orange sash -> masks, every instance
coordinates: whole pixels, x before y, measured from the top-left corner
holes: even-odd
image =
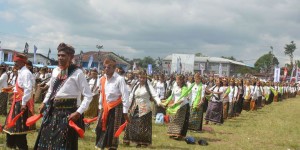
[[[21,101],[24,94],[24,89],[22,89],[19,85],[17,81],[16,84],[16,88],[17,92],[14,92],[14,96],[11,108],[9,112],[7,123],[9,123],[7,124],[11,123],[12,119],[13,119],[12,116],[14,109],[16,101],[17,102]],[[32,96],[29,101],[28,101],[26,105],[28,106],[28,108],[33,115],[34,113],[34,104]]]
[[[111,109],[117,106],[122,103],[121,95],[116,101],[109,102],[109,104],[106,100],[105,87],[106,78],[104,77],[102,77],[100,83],[101,81],[101,86],[102,102],[102,106],[103,110],[102,117],[102,131],[105,131],[106,129],[108,113]]]

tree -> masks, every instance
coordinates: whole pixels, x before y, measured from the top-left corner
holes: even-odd
[[[198,53],[196,53],[195,56],[200,57],[206,57],[206,55],[205,55],[200,52]]]
[[[148,56],[146,57],[142,58],[144,59],[139,59],[139,62],[138,60],[137,65],[144,69],[147,69],[148,68],[148,64],[152,64],[152,66],[153,70],[154,70],[158,69],[156,65],[156,63],[155,59],[151,58],[153,57]]]
[[[254,66],[255,66],[255,70],[259,72],[268,73],[270,73],[272,69],[275,65],[279,65],[279,62],[277,58],[273,55],[271,51],[269,53],[265,54],[258,59],[255,63]]]
[[[221,56],[221,58],[229,59],[230,60],[237,61],[235,57],[231,56],[229,57],[225,56]]]
[[[293,56],[294,58],[293,54],[296,49],[296,43],[295,45],[294,41],[290,41],[292,42],[290,44],[286,44],[285,49],[284,47],[285,50],[284,52],[286,56],[287,54],[290,58],[291,66],[293,66]]]

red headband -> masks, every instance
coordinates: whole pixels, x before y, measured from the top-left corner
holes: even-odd
[[[27,61],[27,57],[22,55],[14,55],[13,61],[15,62],[16,61],[20,61],[26,63]]]

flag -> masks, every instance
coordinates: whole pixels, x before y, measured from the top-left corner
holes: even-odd
[[[49,48],[48,54],[48,58],[49,60],[49,56],[51,52],[51,49]]]
[[[38,48],[34,45],[34,64],[36,64],[36,53]]]
[[[88,69],[90,69],[93,61],[93,55],[91,55],[89,59],[88,65]]]
[[[152,64],[148,64],[148,69],[147,70],[149,75],[153,74],[152,73]]]
[[[208,70],[209,62],[208,58],[205,64],[205,69],[203,70]]]
[[[133,70],[133,71],[137,69],[136,66],[137,68],[136,63],[137,62],[134,62],[132,70]]]
[[[4,51],[3,53],[2,49],[0,44],[0,65],[3,61],[4,63]],[[1,45],[1,40],[0,43]]]
[[[201,75],[203,75],[203,72],[205,68],[204,67],[201,63],[199,63],[200,65]]]
[[[298,80],[299,74],[298,76],[299,72],[299,69],[297,64],[296,68],[298,69],[296,69],[295,82],[298,82]]]
[[[275,67],[274,72],[274,82],[280,82],[280,68],[279,67]]]
[[[177,59],[177,71],[176,69],[177,74],[181,74],[182,68],[181,58],[179,56]]]
[[[27,42],[25,44],[24,50],[24,54],[28,54],[28,52],[29,46]]]
[[[222,68],[222,64],[220,62],[219,67],[219,77],[222,77],[222,72],[223,74]]]
[[[4,63],[4,53],[0,48],[0,65],[3,61]]]
[[[287,75],[288,69],[287,71],[287,67],[285,67],[284,70],[284,75],[283,80],[285,80]]]
[[[294,70],[295,72],[295,66],[294,64],[292,71],[291,70],[290,82],[292,81]]]
[[[7,60],[8,62],[12,62],[13,60],[13,54],[14,53],[10,52],[8,54],[8,59]]]

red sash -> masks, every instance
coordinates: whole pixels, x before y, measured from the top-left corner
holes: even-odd
[[[104,77],[102,77],[100,83],[101,81],[101,86],[102,102],[103,111],[102,116],[102,131],[105,131],[106,129],[107,122],[108,112],[113,108],[122,103],[122,100],[120,96],[116,101],[110,102],[108,103],[106,100],[105,90],[105,86],[106,78]]]
[[[15,103],[21,101],[24,94],[24,89],[22,89],[19,85],[17,81],[16,84],[16,90],[18,91],[14,92],[14,95],[11,108],[9,112],[8,118],[7,121],[8,124],[12,121],[13,117],[12,119],[13,110],[14,112]],[[34,112],[34,102],[32,96],[29,101],[28,101],[26,105],[27,105],[29,110],[32,114],[33,116]]]

